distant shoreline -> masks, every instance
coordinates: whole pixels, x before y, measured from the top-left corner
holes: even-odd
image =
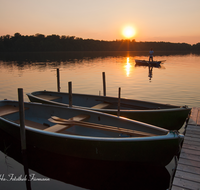
[[[149,51],[151,48],[155,51],[200,51],[200,42],[193,45],[185,43],[158,42],[138,42],[134,40],[124,40],[106,41],[100,40],[86,39],[78,38],[74,36],[65,36],[53,35],[45,36],[41,34],[37,34],[33,36],[23,36],[16,32],[14,36],[7,35],[0,37],[0,52],[40,52],[71,51],[81,51],[85,52],[86,51]]]
[[[115,57],[135,57],[137,56],[146,57],[147,60],[149,55],[148,51],[50,51],[46,52],[0,52],[0,61],[7,62],[12,62],[14,65],[14,62],[22,63],[24,64],[28,63],[43,62],[55,62],[55,64],[57,64],[63,62],[75,62],[80,61],[80,62],[85,59],[91,60],[100,58]],[[155,51],[155,60],[157,56],[168,56],[172,55],[174,56],[178,55],[181,56],[193,54],[194,55],[200,56],[200,51]]]

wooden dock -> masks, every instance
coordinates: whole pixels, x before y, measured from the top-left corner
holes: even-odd
[[[200,190],[200,108],[192,108],[192,110],[189,121],[188,122],[185,134],[185,136],[177,166],[171,189],[174,190]]]

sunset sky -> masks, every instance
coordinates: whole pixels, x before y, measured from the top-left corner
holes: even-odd
[[[56,34],[59,35],[74,36],[86,39],[88,38],[98,40],[118,40],[127,38],[123,34],[124,28],[128,26],[134,28],[135,32],[135,35],[129,38],[138,41],[152,41],[181,42],[192,44],[200,43],[200,0],[132,0],[103,0],[99,1],[91,0],[0,0],[0,24],[1,28],[0,32],[0,36],[6,35],[8,34],[12,36],[18,31],[21,35],[34,35],[38,33],[46,35]]]

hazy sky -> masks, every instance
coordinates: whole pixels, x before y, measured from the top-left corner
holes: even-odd
[[[102,40],[110,40],[123,39],[122,31],[125,26],[129,25],[135,28],[137,34],[132,38],[138,41],[156,41],[183,42],[193,44],[200,42],[200,0],[118,0],[43,0],[0,0],[0,36],[8,34],[12,36],[17,32],[23,35],[34,35],[37,33],[48,35],[54,34],[79,37],[84,39],[88,38]]]

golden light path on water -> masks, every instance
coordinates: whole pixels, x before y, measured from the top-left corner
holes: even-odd
[[[129,62],[129,57],[127,57],[127,61],[125,67],[124,65],[125,69],[127,78],[128,77],[129,77],[131,70],[132,66]]]

